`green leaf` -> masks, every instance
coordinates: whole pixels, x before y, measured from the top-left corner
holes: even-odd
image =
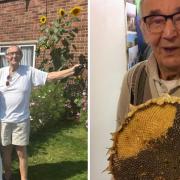
[[[49,34],[49,28],[47,28],[43,31],[45,31],[45,33]]]
[[[75,28],[73,28],[72,31],[76,33],[78,33],[78,31],[79,31],[77,27]]]
[[[81,107],[82,103],[81,99],[80,98],[76,98],[74,101],[75,104],[79,107]]]
[[[59,31],[60,30],[56,27],[54,27],[53,30],[56,35]]]
[[[72,25],[72,22],[68,21],[64,24],[67,26],[68,26],[68,27]]]
[[[67,33],[69,31],[65,30],[67,29],[61,28],[59,30],[61,34]]]
[[[47,49],[50,49],[51,45],[51,42],[49,41],[47,41],[46,46]]]
[[[78,17],[74,16],[72,17],[72,21],[76,22],[80,22],[80,19]]]
[[[66,60],[66,58],[62,55],[64,54],[62,54],[60,59],[63,65]]]
[[[38,41],[37,46],[41,47],[42,46],[46,46],[46,45],[48,38],[45,36],[41,36],[43,37],[40,37]]]
[[[44,41],[43,42],[47,40],[48,39],[47,36],[43,36],[39,38],[38,41],[40,42]]]
[[[49,28],[49,34],[52,35],[54,34],[54,29],[53,28]]]
[[[54,22],[53,20],[53,25],[57,28],[61,27],[60,26],[59,20],[55,20]]]
[[[55,35],[52,35],[52,40],[56,43],[60,42],[59,41],[59,37]]]

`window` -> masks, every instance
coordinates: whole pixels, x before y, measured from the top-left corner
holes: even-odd
[[[0,68],[3,67],[4,57],[5,59],[5,53],[0,53]]]
[[[21,47],[23,53],[23,57],[21,61],[21,64],[24,65],[35,66],[35,52],[36,46],[34,45],[19,45],[17,46]],[[9,46],[0,46],[0,67],[4,67],[8,65],[7,60],[6,62],[5,55],[6,51]]]

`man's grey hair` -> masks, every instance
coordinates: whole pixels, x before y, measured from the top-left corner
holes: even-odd
[[[8,54],[9,48],[14,47],[16,47],[22,56],[22,51],[21,47],[20,47],[17,45],[13,45],[9,47],[8,47],[6,51],[6,54]]]

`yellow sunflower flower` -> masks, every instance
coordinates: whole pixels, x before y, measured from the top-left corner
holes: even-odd
[[[57,10],[57,14],[60,16],[64,16],[65,14],[65,10],[61,8]]]
[[[80,12],[82,10],[81,7],[77,6],[75,7],[70,10],[70,14],[75,15],[73,16],[77,16]]]
[[[45,16],[41,16],[40,19],[40,24],[45,24],[47,20],[47,17]]]

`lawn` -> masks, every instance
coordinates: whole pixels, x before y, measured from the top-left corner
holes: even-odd
[[[61,121],[54,127],[44,129],[37,133],[32,136],[30,140],[30,145],[28,146],[29,162],[28,174],[29,180],[87,180],[87,131],[85,127],[84,123],[75,123],[67,120],[66,122]],[[18,168],[17,159],[16,157],[13,164],[13,168],[15,173],[15,180],[19,180],[19,173]]]

